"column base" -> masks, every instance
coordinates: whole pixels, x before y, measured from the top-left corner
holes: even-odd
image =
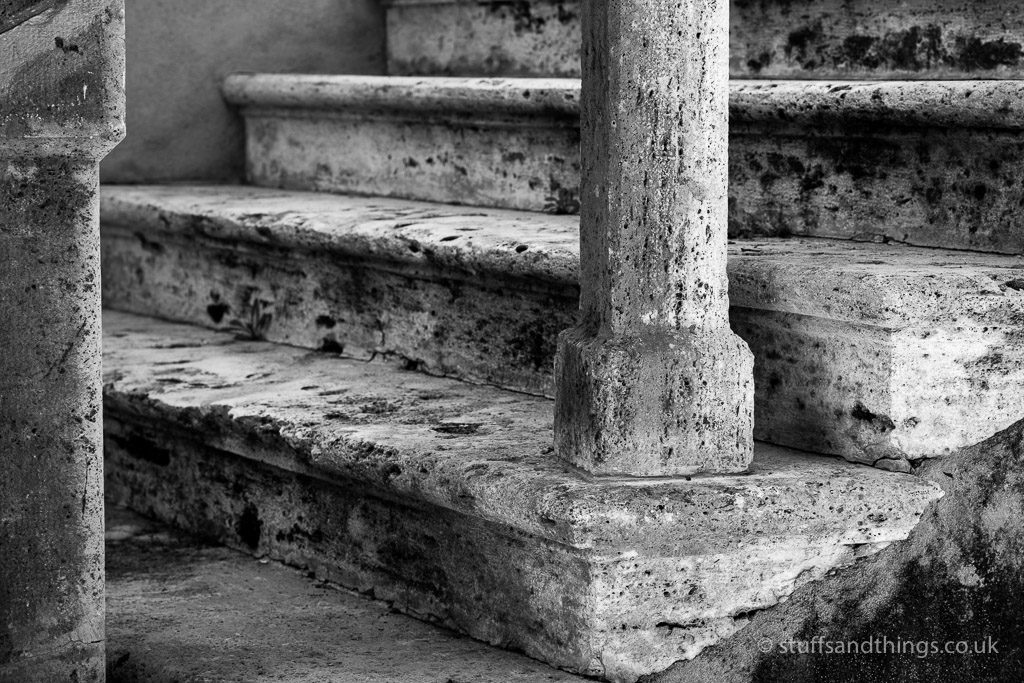
[[[733,473],[747,470],[753,455],[753,356],[745,343],[727,328],[710,332],[656,331],[633,337],[596,336],[577,326],[559,335],[556,362],[555,452],[560,458],[591,473],[639,476],[683,476],[701,473]]]

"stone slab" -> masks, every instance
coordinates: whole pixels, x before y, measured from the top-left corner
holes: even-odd
[[[113,499],[258,552],[314,569],[343,584],[368,590],[412,612],[578,672],[629,682],[696,653],[743,627],[750,612],[778,602],[799,585],[905,537],[939,489],[916,478],[766,446],[758,450],[750,474],[642,479],[588,476],[559,462],[551,453],[551,400],[409,372],[391,363],[344,360],[285,346],[236,340],[229,334],[109,312],[105,320],[105,409],[108,422],[108,489]]]
[[[866,78],[870,79],[1019,78],[1024,74],[1024,21],[1020,18],[1017,4],[1009,0],[970,2],[966,0],[911,0],[883,5],[867,0],[731,0],[730,71],[733,78]],[[391,0],[387,1],[388,71],[395,75],[518,76],[580,76],[580,3],[575,0],[534,0],[507,2],[500,0]]]
[[[915,245],[1009,253],[1024,252],[1022,161],[1024,157],[1024,81],[883,82],[733,81],[730,92],[729,231],[733,237],[801,235],[901,242]],[[345,192],[564,214],[579,211],[579,82],[571,79],[492,79],[235,75],[225,81],[225,96],[247,116],[248,178],[257,185],[302,190]]]
[[[264,558],[256,562],[252,556],[189,536],[110,504],[106,511],[108,682],[144,681],[155,683],[212,681],[288,681],[292,683],[346,682],[365,683],[463,681],[467,683],[570,683],[584,680],[523,656],[486,645],[398,613],[387,604]]]
[[[357,358],[394,357],[411,368],[550,396],[556,335],[575,324],[578,307],[578,218],[245,187],[187,186],[152,187],[103,187],[103,288],[107,307],[235,331],[254,321],[254,301],[273,318],[260,334],[270,340]],[[729,270],[732,325],[755,353],[755,434],[759,439],[906,470],[907,462],[978,441],[1021,418],[1019,388],[1024,377],[1024,260],[1018,257],[828,240],[738,240],[730,246]]]

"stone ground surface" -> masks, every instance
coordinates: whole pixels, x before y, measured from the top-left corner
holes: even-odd
[[[108,683],[197,683],[201,681],[261,681],[372,683],[399,681],[411,683],[445,683],[564,682],[585,680],[515,653],[501,650],[391,611],[388,605],[308,577],[304,572],[189,538],[121,508],[107,506],[107,637]]]

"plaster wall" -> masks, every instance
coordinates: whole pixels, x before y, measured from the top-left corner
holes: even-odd
[[[224,75],[237,71],[295,73],[380,74],[384,69],[384,17],[378,0],[304,0],[298,3],[270,0],[126,0],[127,49],[127,138],[103,162],[100,175],[104,183],[135,183],[186,179],[218,181],[241,179],[245,170],[242,120],[223,100],[220,89]]]

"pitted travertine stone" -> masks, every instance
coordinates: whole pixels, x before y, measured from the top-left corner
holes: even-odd
[[[578,82],[555,79],[430,79],[353,76],[235,75],[226,79],[224,89],[227,101],[241,107],[246,118],[247,174],[251,183],[264,186],[377,195],[561,213],[577,213],[579,167]]]
[[[408,367],[550,396],[556,334],[576,321],[578,309],[578,223],[576,218],[380,199],[216,186],[108,187],[103,188],[103,281],[106,306],[228,330],[251,319],[253,297],[265,300],[273,321],[264,332],[266,339],[365,359],[378,355],[399,357]],[[882,466],[907,469],[907,462],[979,441],[1022,418],[1018,390],[1024,378],[1024,258],[826,239],[737,240],[728,252],[732,325],[755,353],[755,437]]]
[[[753,358],[745,343],[729,330],[726,264],[727,213],[728,79],[727,72],[728,8],[722,0],[687,0],[673,4],[635,0],[612,0],[583,9],[583,75],[581,109],[580,323],[559,336],[555,362],[555,452],[563,459],[592,473],[652,476],[744,471],[753,456]]]
[[[98,206],[98,162],[123,135],[123,12],[120,0],[7,0],[0,3],[0,680],[48,683],[52,681],[102,681],[104,676],[103,503],[101,432],[101,353]]]
[[[957,78],[1020,78],[1024,73],[1024,22],[1013,0],[912,0],[882,4],[866,0],[732,0],[730,16],[730,72],[733,77],[916,79]],[[578,76],[580,72],[580,3],[576,0],[387,0],[388,73],[399,75],[531,76]]]
[[[744,626],[751,611],[777,603],[803,583],[906,536],[939,489],[915,478],[762,446],[750,474],[679,479],[593,478],[563,464],[551,454],[551,401],[409,372],[388,364],[342,360],[273,344],[234,341],[231,335],[108,312],[105,342],[105,404],[108,420],[108,483],[111,498],[246,549],[313,569],[317,574],[395,602],[395,607],[575,671],[627,682],[694,655]]]
[[[904,242],[915,245],[1012,253],[1024,252],[1019,206],[1024,202],[1024,185],[1017,180],[1024,171],[1024,85],[1019,81],[881,82],[784,82],[732,82],[730,94],[729,229],[733,237],[801,235]],[[229,79],[230,98],[243,103],[251,119],[249,148],[252,177],[258,184],[302,189],[333,190],[560,213],[579,211],[578,82],[567,80],[400,79],[357,77],[237,76]]]
[[[424,0],[385,0],[388,42],[387,49],[388,73],[394,75],[512,76],[575,77],[580,76],[580,54],[581,38],[578,0],[536,0],[525,2],[479,2]]]

